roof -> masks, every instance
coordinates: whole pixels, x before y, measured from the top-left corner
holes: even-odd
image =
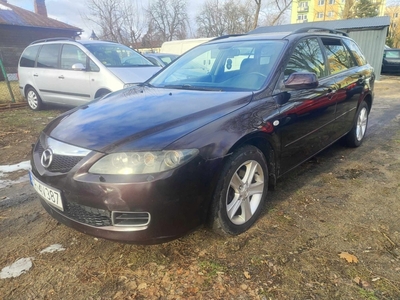
[[[65,23],[46,17],[40,15],[30,11],[21,8],[4,2],[0,2],[0,25],[7,25],[24,26],[42,28],[60,29],[64,30],[80,32],[84,31],[81,28],[75,27]]]
[[[275,26],[271,26],[259,27],[249,32],[249,34],[265,33],[274,32],[292,32],[301,28],[311,27],[315,27],[341,30],[345,31],[366,30],[380,29],[386,27],[390,25],[390,17],[386,16],[381,17],[365,18],[353,19],[341,20],[329,21],[311,22],[292,24],[281,25]]]

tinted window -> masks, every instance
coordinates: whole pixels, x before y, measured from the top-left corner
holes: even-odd
[[[384,54],[385,58],[394,59],[399,59],[400,57],[400,52],[398,51],[385,51]]]
[[[289,62],[286,68],[284,73],[286,77],[295,72],[308,72],[315,73],[319,79],[325,75],[325,67],[323,54],[317,39],[313,38],[301,41],[296,47],[293,53],[290,58]]]
[[[89,63],[89,69],[90,71],[99,72],[100,70],[100,69],[90,58]]]
[[[67,69],[72,70],[72,66],[77,63],[81,63],[82,65],[86,67],[86,56],[84,52],[80,49],[77,47],[73,45],[64,45],[62,50],[61,57],[61,68],[63,69]]]
[[[345,39],[343,41],[350,50],[354,58],[359,66],[367,64],[366,58],[365,57],[358,46],[354,41]]]
[[[135,51],[123,45],[110,43],[94,43],[92,44],[85,44],[84,46],[104,65],[108,67],[121,67],[144,66],[154,66],[151,62],[139,54]]]
[[[340,39],[322,38],[322,40],[328,60],[329,68],[331,74],[335,74],[348,69],[356,65],[346,47],[342,44]]]
[[[59,52],[61,45],[59,44],[50,44],[48,45],[43,45],[40,51],[37,62],[37,67],[46,68],[58,68],[58,58]]]
[[[240,41],[203,44],[190,50],[151,80],[149,84],[159,87],[164,87],[182,89],[191,89],[229,91],[251,91],[261,89],[267,81],[271,71],[276,64],[279,56],[284,46],[285,41],[269,40],[252,41]]]
[[[34,67],[35,65],[35,61],[38,51],[40,47],[39,45],[35,45],[37,46],[33,46],[26,48],[21,57],[20,64],[21,67]]]

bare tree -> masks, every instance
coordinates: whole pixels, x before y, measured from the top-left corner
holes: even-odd
[[[261,8],[260,14],[264,17],[262,19],[259,23],[263,24],[265,26],[271,26],[278,25],[283,23],[285,19],[285,14],[288,12],[292,5],[293,0],[271,0],[267,2],[262,2],[265,4]]]
[[[176,39],[182,39],[186,38],[187,34],[188,24],[189,24],[187,12],[187,4],[186,0],[156,0],[149,5],[147,12],[149,19],[148,23],[148,27],[151,28],[155,35],[158,35],[161,42],[170,41]]]
[[[256,10],[254,20],[254,24],[253,29],[257,28],[258,24],[258,21],[261,8],[261,0],[254,0],[256,4]]]
[[[198,28],[198,36],[205,37],[210,37],[219,36],[227,34],[238,34],[247,32],[253,28],[254,22],[254,12],[255,10],[253,0],[242,1],[232,0],[210,0],[205,2],[200,12],[196,17],[196,21]]]
[[[101,39],[110,40],[130,46],[137,46],[141,39],[143,28],[143,23],[141,20],[140,8],[135,0],[132,4],[132,1],[118,0],[87,0],[87,4],[91,15],[85,15],[86,18],[99,26],[100,30],[99,36]]]
[[[400,14],[400,4],[396,3],[386,7],[385,11],[385,15],[390,17],[390,24],[388,30],[388,35],[386,40],[386,44],[391,47],[398,48],[400,47],[400,21],[398,21]]]

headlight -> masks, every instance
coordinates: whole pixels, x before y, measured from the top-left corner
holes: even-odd
[[[97,174],[131,174],[146,174],[162,172],[173,169],[188,162],[199,153],[197,149],[187,149],[185,150],[171,150],[165,151],[143,152],[127,152],[110,154],[105,156],[95,163],[89,170],[90,173]]]

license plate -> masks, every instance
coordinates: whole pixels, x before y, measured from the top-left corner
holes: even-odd
[[[31,172],[29,172],[31,183],[34,188],[37,192],[46,202],[55,207],[63,211],[63,206],[61,198],[61,194],[58,190],[51,187],[41,182],[37,179],[34,176]]]

